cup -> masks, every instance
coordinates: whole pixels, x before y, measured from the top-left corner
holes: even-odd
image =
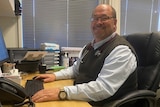
[[[7,63],[5,62],[2,67],[3,74],[4,73],[10,73],[10,69],[11,70],[14,68],[15,64],[11,63]]]
[[[41,64],[43,65],[39,65],[39,73],[42,74],[46,73],[46,64]]]

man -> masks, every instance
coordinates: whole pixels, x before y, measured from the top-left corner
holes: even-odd
[[[121,96],[126,93],[136,89],[136,74],[135,70],[137,66],[137,62],[134,50],[130,44],[122,37],[115,33],[116,27],[117,22],[115,9],[109,5],[103,4],[99,4],[95,9],[92,14],[91,23],[91,27],[93,34],[94,39],[88,44],[84,48],[80,53],[79,58],[72,66],[66,69],[60,71],[53,74],[42,74],[36,78],[41,78],[46,82],[51,82],[57,80],[74,78],[74,86],[64,86],[63,90],[58,88],[46,89],[40,91],[35,94],[32,98],[33,102],[38,102],[54,100],[64,100],[62,99],[71,100],[82,100],[87,101],[91,104],[95,106],[100,106],[104,105],[108,101],[113,100]]]

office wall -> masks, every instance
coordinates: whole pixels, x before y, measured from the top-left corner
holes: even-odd
[[[22,39],[22,32],[21,34],[22,30],[21,25],[22,24],[21,21],[21,19],[22,21],[21,16],[15,16],[14,11],[14,0],[1,0],[0,3],[0,28],[3,34],[5,41],[7,47],[20,47],[22,46],[22,42],[21,37]],[[22,0],[18,0],[20,1]]]
[[[5,17],[1,16],[0,19],[0,27],[2,31],[5,41],[7,47],[17,47],[18,45],[18,40],[17,33],[18,35],[17,28],[17,18],[15,17]]]

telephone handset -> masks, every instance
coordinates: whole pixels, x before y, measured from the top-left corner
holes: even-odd
[[[26,98],[27,100],[27,95],[25,91],[24,87],[23,87],[20,85],[6,78],[2,77],[0,77],[0,102],[3,104],[15,104],[22,103]]]

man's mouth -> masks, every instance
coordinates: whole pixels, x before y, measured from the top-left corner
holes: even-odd
[[[104,30],[106,28],[102,26],[98,26],[93,28],[95,29],[93,30]]]
[[[105,29],[105,26],[101,25],[98,25],[93,28],[97,29]]]

